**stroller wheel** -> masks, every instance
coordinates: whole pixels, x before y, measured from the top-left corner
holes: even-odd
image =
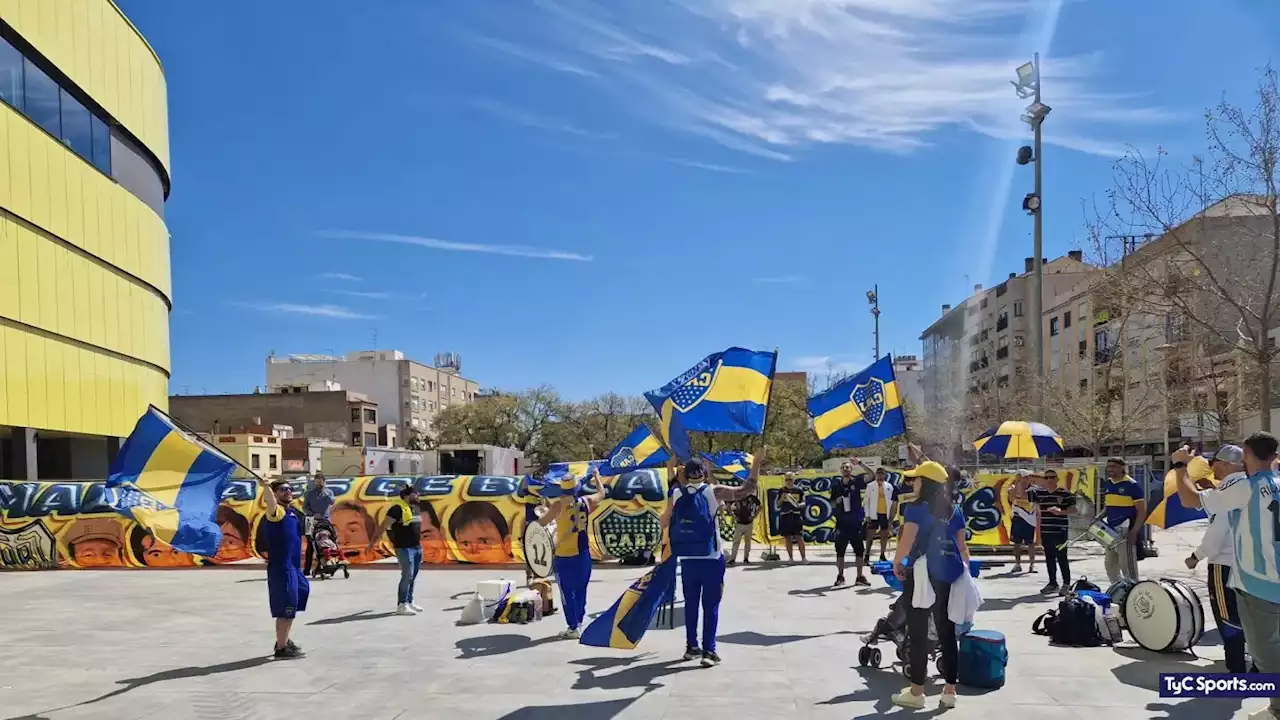
[[[867,666],[870,661],[870,654],[871,648],[867,646],[863,646],[859,648],[858,655],[858,662],[860,666]]]
[[[910,678],[910,667],[909,663],[904,661],[900,664],[902,673],[904,677]]]
[[[872,667],[879,668],[882,662],[882,651],[878,648],[870,648],[870,663]]]

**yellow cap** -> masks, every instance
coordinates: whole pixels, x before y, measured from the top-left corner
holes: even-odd
[[[916,467],[906,471],[902,474],[906,477],[918,477],[930,480],[934,482],[943,483],[947,482],[948,478],[947,470],[940,464],[934,461],[926,461]]]

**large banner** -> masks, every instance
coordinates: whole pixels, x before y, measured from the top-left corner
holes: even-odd
[[[230,485],[215,516],[223,532],[222,544],[214,557],[197,557],[156,543],[142,527],[116,513],[103,502],[104,482],[0,482],[0,569],[202,567],[263,559],[257,531],[265,511],[257,481],[235,480]],[[462,562],[482,564],[523,562],[521,543],[527,507],[514,499],[521,478],[508,476],[328,477],[327,485],[337,499],[331,515],[342,553],[352,565],[373,562],[393,555],[385,539],[370,551],[369,541],[405,482],[413,482],[423,496],[423,562],[437,564]],[[640,470],[615,477],[610,496],[591,515],[589,528],[592,554],[598,559],[627,556],[656,545],[660,537],[660,515],[666,500],[665,470]],[[293,484],[299,505],[306,481]]]
[[[966,517],[969,542],[981,545],[1009,545],[1010,529],[1013,513],[1011,490],[1016,474],[980,471],[974,476],[972,487],[965,490],[962,507]],[[832,542],[835,528],[834,508],[831,499],[831,488],[841,481],[841,477],[817,471],[797,472],[797,486],[806,494],[803,518],[805,543],[819,544]],[[764,508],[756,520],[753,536],[755,542],[781,542],[782,538],[777,534],[778,520],[777,494],[784,483],[782,476],[762,476],[759,481]],[[1094,496],[1095,466],[1066,468],[1054,468],[1067,490],[1092,500]],[[897,486],[902,478],[900,473],[885,469],[888,475],[886,482]],[[731,524],[727,521],[722,521],[722,535],[725,527]]]

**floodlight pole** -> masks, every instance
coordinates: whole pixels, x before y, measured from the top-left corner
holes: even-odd
[[[1032,314],[1035,324],[1034,339],[1035,343],[1036,385],[1034,394],[1036,421],[1045,421],[1043,410],[1044,369],[1043,273],[1042,262],[1042,231],[1044,203],[1042,193],[1042,127],[1044,115],[1033,118],[1034,187],[1033,191],[1039,203],[1033,218],[1033,263]],[[1035,71],[1035,87],[1034,102],[1039,106],[1041,98],[1039,52],[1032,57]]]

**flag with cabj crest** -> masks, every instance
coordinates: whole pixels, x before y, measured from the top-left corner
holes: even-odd
[[[829,390],[809,399],[808,408],[814,423],[814,429],[824,450],[829,452],[837,449],[865,447],[904,433],[906,429],[905,415],[901,406],[891,356],[887,355],[864,370],[841,382]]]
[[[611,476],[641,469],[661,467],[672,457],[657,436],[642,422],[607,455],[604,463],[598,468],[601,476]]]
[[[644,394],[660,417],[659,432],[672,450],[683,459],[688,459],[687,438],[681,440],[680,436],[689,431],[734,433],[758,435],[763,433],[772,383],[776,369],[777,352],[761,352],[738,348],[731,348],[709,356],[662,387]]]
[[[722,470],[743,481],[747,480],[754,462],[754,456],[747,452],[735,450],[713,452],[699,454]]]
[[[155,407],[151,407],[140,419],[112,463],[106,483],[105,502],[119,513],[133,520],[150,532],[156,540],[180,551],[210,557],[216,554],[222,539],[222,532],[214,517],[236,463],[211,445],[179,428],[169,417]]]
[[[672,592],[675,584],[677,559],[669,554],[666,558],[629,587],[618,601],[593,621],[581,632],[580,643],[588,646],[621,649],[632,649],[637,646],[654,619],[663,602]]]

